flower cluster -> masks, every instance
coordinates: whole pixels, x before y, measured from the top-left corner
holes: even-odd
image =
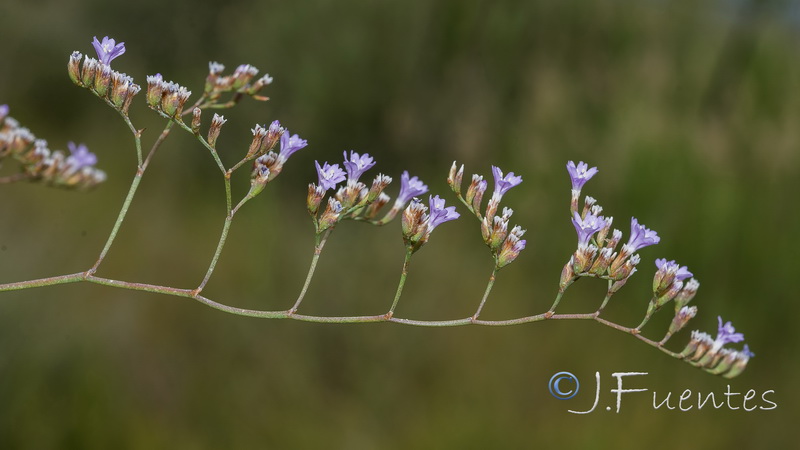
[[[497,268],[502,268],[515,260],[526,246],[526,241],[522,237],[526,231],[519,226],[513,226],[509,232],[509,220],[514,211],[510,208],[504,207],[500,215],[497,215],[503,196],[512,188],[522,183],[522,177],[510,172],[506,174],[497,166],[492,166],[492,172],[494,179],[494,189],[483,213],[482,200],[489,183],[481,175],[473,174],[471,182],[464,197],[461,193],[464,169],[464,165],[458,166],[455,160],[451,167],[447,181],[452,190],[467,207],[481,222],[481,230],[484,242],[490,249],[495,259]]]
[[[322,165],[316,160],[315,164],[319,182],[309,184],[307,202],[307,208],[314,221],[318,233],[333,227],[340,221],[346,219],[364,220],[383,225],[383,221],[374,221],[381,208],[391,199],[383,191],[391,183],[392,178],[382,174],[378,174],[373,181],[370,188],[359,180],[364,173],[375,165],[374,158],[367,154],[360,154],[351,150],[349,155],[345,150],[343,165],[344,169],[338,164],[330,164],[326,161]],[[328,190],[335,190],[334,195],[330,196],[326,207],[320,216],[319,209]],[[402,178],[405,184],[409,173],[405,172]],[[383,220],[389,221],[391,217]]]
[[[718,316],[718,330],[716,338],[712,338],[709,334],[696,330],[692,332],[690,342],[682,352],[680,356],[694,365],[703,369],[710,373],[729,378],[735,377],[745,369],[749,361],[754,355],[746,344],[739,350],[728,348],[724,345],[731,343],[736,343],[744,341],[744,335],[736,332],[730,321],[723,323],[723,319]]]
[[[97,54],[97,59],[86,56],[81,65],[82,54],[75,50],[71,55],[68,62],[68,72],[71,80],[77,85],[88,89],[117,109],[126,115],[134,96],[140,92],[141,87],[134,83],[133,78],[125,74],[112,70],[110,65],[112,60],[123,54],[125,50],[124,43],[116,43],[114,39],[104,37],[102,42],[95,37],[92,43]]]
[[[298,134],[293,135],[276,120],[268,127],[257,126],[252,130],[253,138],[246,157],[248,159],[256,157],[251,174],[251,188],[249,196],[253,196],[261,192],[267,183],[271,181],[281,173],[284,165],[291,155],[307,146],[307,140],[300,138]],[[276,155],[273,149],[279,139],[280,143],[279,151]]]
[[[235,95],[250,95],[256,100],[265,101],[269,98],[258,94],[263,88],[272,83],[273,79],[268,73],[256,79],[259,70],[253,66],[248,64],[239,65],[231,75],[221,75],[225,69],[224,65],[217,62],[209,62],[209,73],[206,79],[204,90],[205,95],[209,100],[214,101],[218,99],[223,93],[235,93]]]
[[[415,252],[427,242],[433,230],[439,225],[448,221],[454,220],[460,217],[459,213],[455,211],[455,206],[445,207],[445,201],[437,195],[435,196],[429,196],[429,208],[424,205],[419,199],[414,198],[404,212],[402,219],[402,226],[403,238],[406,246],[411,253]]]
[[[96,156],[83,144],[68,143],[69,155],[59,150],[51,151],[45,140],[37,139],[29,129],[23,127],[12,117],[8,116],[8,107],[4,104],[0,108],[0,160],[9,156],[20,162],[23,179],[34,181],[41,181],[49,185],[69,188],[88,189],[106,180],[106,176],[104,172],[94,167],[97,161]]]
[[[576,276],[594,276],[606,278],[615,281],[612,292],[620,289],[631,275],[637,271],[636,267],[642,259],[635,252],[645,247],[659,243],[660,239],[656,233],[640,224],[635,217],[631,218],[631,230],[628,242],[617,252],[616,248],[622,238],[622,232],[616,228],[612,230],[613,218],[601,215],[603,209],[594,198],[586,195],[582,211],[578,209],[578,196],[585,183],[599,171],[596,167],[590,168],[583,161],[576,164],[572,161],[568,161],[567,168],[572,185],[571,210],[571,221],[576,230],[578,239],[577,249],[563,269],[560,288],[564,289],[575,280]]]
[[[146,99],[149,107],[161,113],[166,117],[180,119],[182,116],[184,107],[192,93],[187,88],[172,81],[165,81],[160,73],[146,76],[147,86]]]

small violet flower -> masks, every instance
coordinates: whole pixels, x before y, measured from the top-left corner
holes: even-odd
[[[319,179],[319,186],[326,190],[335,188],[337,184],[345,180],[345,172],[340,168],[338,164],[329,165],[326,161],[322,168],[316,160],[315,163]]]
[[[401,186],[400,191],[396,200],[395,207],[400,208],[408,202],[411,198],[416,197],[425,193],[428,192],[428,186],[423,183],[417,176],[410,177],[408,171],[404,171],[401,176]]]
[[[0,121],[2,121],[9,113],[9,106],[6,104],[2,104],[4,105],[0,105]]]
[[[112,60],[125,53],[125,49],[124,42],[116,43],[115,40],[107,36],[103,38],[102,42],[99,41],[95,35],[92,44],[97,54],[99,60],[102,64],[109,65]]]
[[[572,219],[572,222],[578,234],[578,244],[588,245],[590,240],[593,235],[605,227],[607,223],[605,218],[602,216],[596,216],[590,212],[582,219],[579,214],[575,212]]]
[[[437,194],[437,196],[431,196],[429,200],[430,209],[429,212],[429,221],[428,226],[429,232],[439,225],[445,222],[457,219],[461,216],[456,210],[455,206],[445,207],[445,200],[440,198]]]
[[[735,330],[730,321],[723,324],[723,319],[718,315],[718,333],[715,340],[715,346],[718,344],[720,347],[727,343],[737,343],[743,341],[744,337],[742,333],[736,333]]]
[[[499,200],[508,190],[518,185],[523,181],[521,176],[517,176],[512,172],[510,172],[504,176],[500,168],[492,165],[492,170],[495,181],[495,188],[492,197]]]
[[[639,224],[637,218],[632,218],[631,223],[631,234],[628,242],[626,245],[628,253],[633,253],[642,248],[647,246],[656,244],[660,242],[660,238],[657,233]]]
[[[585,183],[595,175],[598,171],[597,166],[589,169],[587,164],[581,160],[576,167],[574,161],[569,161],[566,166],[570,176],[572,185],[572,190],[576,191],[580,191]]]
[[[82,143],[77,145],[73,142],[67,142],[71,155],[66,159],[75,170],[79,170],[85,167],[89,167],[94,166],[97,162],[97,158],[95,154],[90,152],[86,146]]]
[[[286,130],[281,134],[280,141],[280,149],[279,154],[281,159],[285,162],[292,154],[308,145],[306,140],[299,137],[299,135],[295,134],[291,136],[288,130]],[[272,131],[274,127],[280,127],[279,121],[274,121],[270,126],[269,130]]]
[[[687,266],[679,266],[674,260],[668,261],[664,258],[656,259],[655,263],[659,271],[665,273],[675,273],[674,281],[682,281],[693,276],[692,272],[689,272]]]
[[[361,155],[351,150],[349,159],[345,150],[344,155],[344,165],[348,175],[348,179],[354,181],[358,181],[358,180],[362,174],[371,168],[376,164],[373,158],[369,154],[365,153]]]

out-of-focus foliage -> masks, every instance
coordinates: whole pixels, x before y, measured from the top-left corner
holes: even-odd
[[[207,295],[243,308],[284,309],[292,304],[311,258],[313,231],[304,209],[306,186],[314,178],[313,159],[337,161],[346,148],[375,155],[379,170],[395,177],[408,168],[440,194],[448,194],[445,179],[452,159],[488,176],[491,163],[523,175],[525,183],[505,196],[517,222],[528,228],[528,250],[501,274],[483,315],[487,318],[513,317],[546,311],[555,293],[560,269],[574,248],[566,160],[585,160],[601,169],[583,191],[597,198],[622,229],[632,214],[662,235],[662,244],[644,250],[641,269],[607,309],[609,317],[633,326],[646,308],[655,257],[686,263],[703,284],[694,303],[701,311],[689,326],[713,332],[718,314],[735,323],[757,355],[743,375],[729,382],[698,371],[619,333],[591,323],[561,322],[503,328],[418,329],[391,324],[330,326],[229,316],[189,301],[82,284],[0,294],[0,448],[516,448],[527,447],[640,448],[711,447],[783,448],[794,439],[799,304],[796,293],[798,211],[794,198],[800,187],[800,86],[797,9],[782,1],[397,1],[217,2],[212,8],[189,2],[12,1],[0,3],[0,102],[11,105],[11,114],[59,149],[70,140],[88,143],[110,180],[90,193],[64,192],[28,184],[0,185],[0,282],[80,271],[91,265],[107,236],[136,167],[129,131],[110,109],[68,81],[65,65],[71,51],[91,52],[90,38],[109,35],[125,42],[129,51],[113,64],[143,84],[145,75],[158,72],[199,92],[210,61],[252,64],[275,77],[266,105],[248,101],[231,113],[218,145],[228,165],[246,153],[252,125],[278,119],[310,144],[292,158],[279,179],[239,214]],[[191,137],[176,131],[154,160],[118,239],[99,275],[183,287],[197,286],[212,254],[224,215],[223,185],[211,158]],[[302,309],[316,314],[378,314],[388,310],[403,258],[399,223],[382,229],[347,222],[335,230]],[[415,318],[459,318],[473,312],[492,267],[476,223],[466,216],[438,234],[415,257],[397,315]],[[641,385],[659,393],[714,392],[774,389],[775,411],[653,411],[651,392],[625,397],[620,415],[599,410],[589,417],[567,414],[566,409],[588,409],[591,393],[570,402],[554,400],[547,391],[547,379],[560,369],[577,373],[590,393],[594,371],[601,371],[606,402],[614,371],[649,371]],[[592,312],[603,296],[604,284],[582,280],[565,297],[563,312]],[[131,108],[135,125],[147,128],[145,142],[152,142],[163,124],[141,100]],[[644,330],[659,338],[671,318],[667,307]],[[246,193],[247,179],[238,179],[234,192]],[[688,338],[684,331],[671,344],[679,348]]]

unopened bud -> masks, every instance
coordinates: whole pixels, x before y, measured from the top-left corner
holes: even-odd
[[[237,90],[243,87],[258,73],[258,69],[248,64],[244,64],[237,67],[232,76],[233,80],[232,89]]]
[[[93,87],[98,65],[98,61],[96,59],[85,56],[81,72],[81,80],[82,86],[87,87]]]
[[[690,302],[695,296],[699,287],[699,283],[695,278],[691,278],[686,284],[680,292],[676,295],[674,300],[675,302],[676,311],[682,308]]]
[[[526,246],[526,240],[520,238],[527,232],[518,226],[515,226],[504,241],[500,250],[497,256],[497,265],[498,269],[504,267],[514,261],[525,248]]]
[[[590,273],[597,275],[603,275],[606,271],[609,265],[613,259],[616,255],[611,248],[602,248],[599,249],[597,258],[589,270]]]
[[[159,109],[161,104],[163,86],[162,88],[163,78],[159,73],[155,75],[148,75],[146,78],[147,83],[146,100],[148,105],[152,108]]]
[[[258,124],[256,124],[255,128],[251,129],[253,136],[250,146],[247,153],[246,158],[250,158],[260,153],[263,143],[264,139],[267,135],[267,129]]]
[[[318,232],[324,231],[334,226],[338,222],[340,214],[343,208],[339,201],[329,196],[327,206],[320,218],[318,224]]]
[[[595,205],[596,201],[596,199],[590,196],[586,196],[585,199],[584,203],[584,207],[582,211],[581,218],[585,218],[588,213],[590,212],[591,208]]]
[[[325,194],[325,190],[322,188],[317,186],[313,183],[310,183],[308,189],[307,204],[307,208],[312,217],[316,217],[320,205],[323,198]]]
[[[574,265],[574,257],[570,257],[570,259],[565,265],[562,270],[560,278],[559,288],[559,292],[564,292],[569,285],[575,280],[575,275],[573,267]]]
[[[99,64],[95,75],[94,82],[94,90],[100,97],[104,97],[107,93],[111,78],[111,69],[109,65],[103,64]]]
[[[364,214],[365,218],[370,220],[375,218],[378,214],[383,206],[384,206],[390,201],[390,197],[386,194],[382,192],[378,196],[375,200],[370,203],[369,204]]]
[[[461,193],[462,182],[464,169],[463,163],[458,169],[455,160],[451,167],[448,177],[447,181],[452,190],[457,194]]]
[[[574,255],[574,264],[573,269],[576,274],[581,274],[590,268],[598,249],[594,244],[586,244],[580,243]]]
[[[691,307],[684,307],[679,310],[674,317],[670,325],[668,332],[671,335],[679,331],[685,327],[689,320],[696,316],[697,312],[697,306],[693,306]]]
[[[216,88],[219,75],[224,69],[224,65],[217,62],[209,62],[209,74],[206,79],[204,90],[205,93],[210,93]]]
[[[75,84],[79,86],[84,86],[81,80],[80,65],[80,61],[83,56],[80,52],[74,51],[71,55],[68,64],[68,73],[70,78]]]
[[[370,189],[366,197],[366,203],[370,204],[376,200],[387,186],[392,182],[392,178],[388,176],[382,174],[378,174],[374,180]]]
[[[601,247],[605,246],[606,242],[606,238],[611,228],[613,221],[613,217],[608,217],[605,221],[605,226],[600,230],[596,236],[596,241],[598,246]],[[613,251],[613,247],[609,247],[612,249]]]
[[[475,174],[472,175],[472,180],[469,186],[465,195],[465,200],[468,204],[472,206],[477,215],[479,214],[480,208],[480,199],[476,202],[475,200],[479,195],[482,200],[483,193],[481,190],[481,186],[483,186],[485,192],[485,186],[486,184],[482,176]],[[477,208],[474,206],[477,202]]]
[[[429,218],[427,214],[428,208],[417,199],[415,197],[404,210],[401,222],[404,241],[408,247],[412,248],[412,251],[416,251],[427,241],[428,235],[428,222]]]
[[[201,123],[201,118],[202,110],[196,106],[192,111],[192,117],[191,128],[194,134],[199,134]]]
[[[266,165],[257,163],[251,175],[251,187],[248,193],[248,197],[254,197],[262,192],[268,182],[270,178],[270,170]]]
[[[141,91],[141,87],[136,84],[130,84],[128,87],[128,91],[124,102],[122,106],[122,113],[127,114],[130,106],[135,95],[137,95]]]
[[[128,89],[132,81],[132,78],[123,73],[112,71],[111,76],[110,89],[109,98],[117,109],[121,109],[124,104],[128,94]]]
[[[226,119],[222,116],[215,113],[212,119],[208,134],[208,143],[211,147],[215,147],[216,143],[221,131],[222,125],[226,124]]]

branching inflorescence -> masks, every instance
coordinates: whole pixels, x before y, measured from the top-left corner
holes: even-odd
[[[187,107],[192,92],[178,83],[164,80],[161,74],[146,76],[146,104],[167,120],[164,128],[146,155],[142,151],[142,131],[134,126],[127,110],[141,89],[130,76],[111,69],[111,61],[125,53],[125,45],[107,37],[92,40],[98,59],[73,52],[68,61],[68,73],[74,84],[87,89],[119,113],[133,135],[137,160],[136,172],[117,219],[95,264],[84,272],[0,285],[0,292],[83,281],[110,286],[191,298],[223,312],[251,317],[337,323],[391,322],[409,325],[441,327],[468,325],[504,326],[549,320],[591,320],[631,335],[673,357],[681,359],[708,372],[731,378],[742,372],[753,355],[746,344],[740,351],[724,345],[744,341],[744,337],[720,317],[717,337],[693,330],[689,344],[679,353],[666,349],[665,344],[697,314],[697,306],[688,306],[700,286],[686,267],[665,259],[657,259],[651,299],[640,324],[631,329],[600,317],[612,297],[624,286],[640,264],[639,250],[660,242],[659,236],[632,217],[628,241],[617,250],[624,233],[612,228],[613,218],[602,216],[603,208],[587,195],[579,209],[582,187],[599,171],[583,162],[566,164],[571,181],[570,217],[577,234],[577,247],[562,270],[558,291],[551,307],[545,313],[505,320],[484,320],[480,318],[499,271],[517,259],[526,246],[522,227],[509,225],[513,210],[501,205],[505,193],[522,182],[522,177],[493,166],[494,188],[485,206],[483,201],[489,182],[480,175],[475,175],[462,195],[463,166],[453,162],[447,181],[453,192],[480,224],[481,235],[494,261],[492,273],[474,313],[466,318],[438,321],[403,319],[395,316],[413,255],[429,241],[434,230],[443,223],[461,217],[454,206],[447,206],[439,195],[429,196],[426,203],[420,197],[428,192],[428,186],[405,170],[401,175],[401,187],[390,209],[383,211],[392,198],[385,192],[393,178],[378,173],[369,186],[360,180],[376,163],[371,155],[345,151],[343,164],[315,161],[318,180],[308,185],[307,208],[314,226],[315,244],[310,267],[300,294],[289,309],[278,311],[247,310],[222,304],[200,295],[215,270],[236,213],[279,175],[292,154],[306,147],[308,142],[285,129],[277,120],[252,128],[253,139],[242,160],[227,168],[218,154],[217,140],[227,119],[214,112],[206,133],[201,133],[204,111],[234,107],[245,96],[264,101],[261,91],[274,81],[268,74],[256,79],[259,70],[248,64],[238,66],[232,74],[224,75],[224,65],[212,61],[201,97]],[[201,282],[192,290],[109,279],[95,275],[112,245],[153,155],[168,137],[174,125],[190,133],[206,148],[218,167],[226,191],[226,212],[218,244]],[[341,221],[352,220],[383,227],[401,213],[402,236],[406,251],[396,295],[385,314],[341,317],[303,315],[297,313],[307,292],[325,244]],[[8,115],[9,107],[0,105],[0,160],[9,156],[20,164],[21,172],[1,179],[0,184],[26,180],[62,187],[89,189],[105,180],[105,174],[94,167],[98,159],[83,144],[69,143],[70,156],[53,150]],[[581,314],[556,314],[556,310],[569,286],[581,278],[597,278],[607,281],[606,297],[594,312]],[[643,336],[640,332],[654,314],[669,303],[674,302],[674,317],[663,339],[656,341]],[[237,204],[232,203],[231,177],[245,165],[249,165],[250,188]]]

